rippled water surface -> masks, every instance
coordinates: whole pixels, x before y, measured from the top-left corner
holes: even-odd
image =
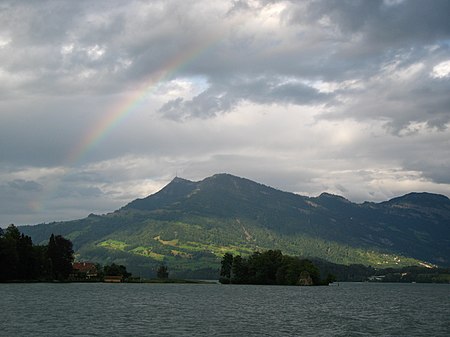
[[[182,284],[0,284],[0,336],[446,336],[450,336],[450,285],[407,284],[342,283],[338,286],[314,287],[255,286]]]

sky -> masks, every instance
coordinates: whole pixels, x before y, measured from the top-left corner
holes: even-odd
[[[450,1],[395,0],[347,1],[206,0],[152,1],[87,0],[63,1],[1,0],[0,5],[0,225],[38,223],[82,218],[91,213],[102,214],[116,210],[131,201],[155,193],[177,176],[196,181],[224,172],[247,178],[282,190],[316,197],[323,192],[341,195],[354,202],[372,201],[379,202],[414,191],[423,191],[450,195]]]

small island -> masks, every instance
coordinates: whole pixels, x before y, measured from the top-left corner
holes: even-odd
[[[308,286],[327,285],[335,280],[334,276],[329,273],[325,279],[321,279],[319,270],[310,260],[281,254],[283,253],[279,250],[269,250],[264,252],[255,252],[246,258],[239,255],[234,256],[230,253],[226,253],[223,257],[221,264],[220,277],[219,281],[223,284],[246,284],[269,285],[287,285]]]

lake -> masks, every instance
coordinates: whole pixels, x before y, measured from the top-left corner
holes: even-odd
[[[343,283],[327,287],[303,287],[197,284],[113,284],[91,283],[53,284],[38,283],[34,284],[0,284],[0,336],[221,336],[430,336],[450,336],[450,285],[422,284]]]

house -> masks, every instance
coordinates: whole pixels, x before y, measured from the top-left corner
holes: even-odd
[[[74,262],[72,266],[75,278],[89,280],[97,277],[98,276],[98,272],[97,268],[95,264],[91,262]]]

